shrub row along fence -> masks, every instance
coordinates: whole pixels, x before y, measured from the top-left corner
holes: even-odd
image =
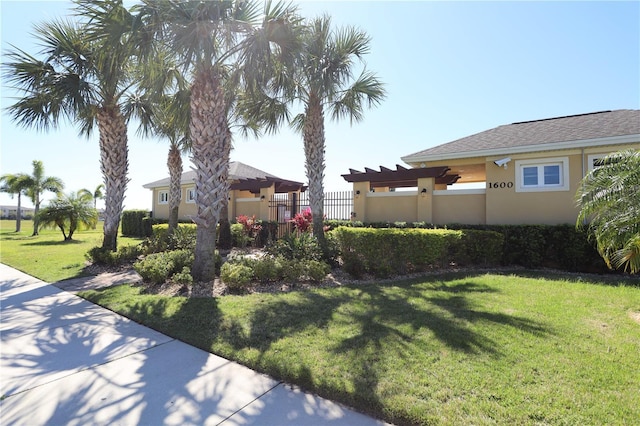
[[[475,265],[494,266],[500,264],[500,249],[503,243],[503,235],[494,231],[426,229],[383,229],[339,227],[335,231],[340,250],[344,270],[353,276],[359,277],[366,273],[381,277],[445,267],[452,263],[461,266]]]
[[[585,231],[577,230],[571,225],[476,225],[450,224],[443,228],[449,230],[464,230],[466,236],[459,238],[460,244],[478,246],[466,248],[479,263],[490,265],[513,266],[522,266],[528,268],[546,268],[577,272],[603,273],[610,271],[590,241]],[[124,211],[122,222],[122,235],[143,238],[151,235],[152,225],[164,221],[150,218],[147,211]],[[324,224],[331,229],[339,227],[408,229],[415,228],[431,229],[442,228],[425,222],[385,222],[367,223],[342,219],[327,219]],[[292,232],[291,224],[277,221],[262,221],[262,227],[257,244],[262,245],[271,239],[280,238],[288,232]],[[502,238],[500,247],[495,247],[495,242],[488,243],[481,238],[469,238],[472,230],[479,231],[491,231],[501,234]],[[348,207],[343,205],[331,213],[332,217],[350,214]],[[381,242],[382,246],[387,247],[389,252],[396,250],[394,245]],[[396,236],[380,234],[392,241]],[[305,208],[305,204],[300,199],[299,209]],[[489,257],[483,259],[480,252]]]
[[[563,270],[573,272],[581,272],[600,273],[611,272],[589,239],[587,232],[583,230],[578,230],[572,225],[567,224],[561,225],[475,225],[451,224],[444,227],[422,222],[387,222],[365,223],[354,221],[327,221],[331,227],[345,226],[350,227],[389,228],[403,229],[407,228],[442,229],[472,231],[492,231],[502,234],[503,238],[502,246],[498,248],[486,247],[486,251],[495,249],[500,257],[499,264],[503,266],[522,266],[528,268],[546,268]],[[468,239],[466,244],[472,243]]]

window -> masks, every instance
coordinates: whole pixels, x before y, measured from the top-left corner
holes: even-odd
[[[599,166],[599,162],[606,157],[607,154],[595,154],[591,155],[588,155],[588,172],[590,172]]]
[[[186,191],[186,203],[195,203],[195,188],[187,188]]]
[[[159,191],[158,196],[158,203],[161,204],[167,204],[168,202],[168,195],[169,195],[167,191]]]
[[[562,158],[554,158],[535,160],[522,160],[516,161],[516,192],[562,191],[568,191],[570,188],[569,179],[568,160],[567,156]]]

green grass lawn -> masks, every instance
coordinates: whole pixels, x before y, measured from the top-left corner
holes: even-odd
[[[56,229],[41,229],[38,236],[31,237],[33,230],[33,222],[29,220],[23,220],[21,224],[21,232],[15,233],[15,220],[0,220],[0,262],[11,266],[47,282],[53,282],[83,275],[86,260],[85,255],[90,248],[102,245],[103,235],[102,223],[99,223],[95,230],[88,230],[76,231],[72,241],[63,241],[62,233]],[[134,245],[140,243],[139,239],[119,237],[118,245]]]
[[[150,327],[201,348],[397,424],[636,424],[640,416],[640,283],[638,278],[606,277],[583,277],[518,271],[517,275],[483,274],[445,274],[383,284],[354,285],[297,292],[192,299],[141,294],[141,288],[124,285],[101,291],[84,292],[82,296]],[[14,221],[0,221],[0,261],[49,282],[82,275],[86,251],[102,242],[102,229],[79,232],[75,242],[63,242],[60,232],[44,229],[39,237],[30,237],[32,223],[24,220],[22,233],[16,234]],[[119,238],[119,245],[139,243],[137,239]]]
[[[636,279],[606,284],[579,280],[567,281],[560,276],[533,274],[527,276],[484,274],[438,276],[386,284],[357,285],[278,294],[257,294],[206,299],[173,298],[141,294],[141,287],[121,286],[98,292],[84,292],[82,296],[162,332],[210,352],[215,353],[396,424],[636,424],[640,416],[640,322],[640,288]]]

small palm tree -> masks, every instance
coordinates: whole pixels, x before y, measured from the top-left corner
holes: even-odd
[[[81,190],[76,193],[72,193],[65,196],[61,196],[54,200],[46,207],[37,215],[40,221],[43,226],[57,226],[61,231],[65,241],[71,241],[75,231],[81,227],[94,227],[98,219],[97,210],[92,205],[93,197],[82,190]]]
[[[45,130],[58,127],[59,123],[65,118],[78,125],[81,134],[89,136],[97,124],[99,134],[100,160],[106,192],[103,248],[116,250],[118,230],[128,178],[128,150],[127,125],[130,117],[136,115],[141,118],[141,124],[145,125],[144,103],[132,93],[136,53],[139,46],[139,40],[134,37],[135,19],[119,0],[77,0],[75,10],[80,22],[53,21],[35,26],[35,36],[40,43],[42,59],[37,58],[20,49],[14,48],[7,54],[8,61],[3,65],[5,78],[25,95],[8,109],[13,119],[22,126]]]
[[[611,154],[600,161],[596,168],[584,177],[576,194],[578,205],[581,209],[577,219],[577,227],[586,227],[595,240],[598,251],[610,268],[623,268],[632,273],[640,272],[640,150],[627,150]]]
[[[80,193],[84,196],[89,196],[93,201],[94,208],[97,208],[97,200],[100,199],[104,199],[104,194],[103,192],[105,187],[104,184],[99,184],[95,189],[94,191],[85,188],[78,191],[79,195]]]
[[[313,218],[313,234],[324,247],[323,217],[324,213],[324,190],[323,183],[325,167],[325,111],[329,111],[333,120],[348,118],[351,123],[361,121],[365,107],[371,107],[380,103],[386,95],[383,83],[372,73],[364,68],[358,77],[353,78],[357,61],[363,62],[363,56],[369,52],[370,39],[365,32],[349,27],[332,30],[330,17],[324,16],[311,20],[303,36],[301,50],[297,58],[297,63],[293,75],[282,74],[281,85],[272,85],[269,91],[248,102],[249,113],[266,123],[267,128],[271,131],[275,130],[283,119],[289,117],[288,105],[301,103],[305,111],[295,117],[291,125],[303,135],[306,172],[309,184],[309,200]]]
[[[21,173],[16,174],[7,174],[0,176],[0,191],[10,194],[13,199],[13,195],[17,195],[17,205],[16,232],[21,232],[21,226],[22,213],[21,204],[21,198],[27,189],[28,175]]]
[[[33,169],[32,175],[26,175],[23,183],[26,187],[26,194],[31,200],[34,206],[34,227],[32,235],[33,236],[39,235],[39,215],[38,215],[41,203],[41,198],[44,192],[47,191],[59,194],[64,189],[64,185],[61,179],[56,177],[48,177],[44,175],[44,167],[42,162],[38,160],[32,161]]]

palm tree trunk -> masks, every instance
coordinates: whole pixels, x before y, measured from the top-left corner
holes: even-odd
[[[17,205],[16,229],[16,233],[20,232],[21,230],[22,209],[21,208],[21,192],[18,192]]]
[[[312,214],[313,228],[313,234],[317,239],[321,247],[325,247],[325,241],[323,224],[324,212],[323,208],[324,200],[324,189],[323,184],[325,165],[324,155],[325,147],[324,122],[322,104],[317,96],[311,95],[308,103],[306,107],[306,117],[303,130],[303,134],[306,172],[309,184],[309,201]]]
[[[198,214],[193,220],[197,224],[195,258],[192,270],[192,277],[198,281],[211,281],[215,276],[215,257],[216,229],[224,199],[228,193],[228,170],[231,145],[231,135],[227,122],[224,93],[218,77],[211,69],[198,71],[192,88],[191,106],[190,136],[192,140],[192,160],[196,169],[195,189]]]
[[[37,192],[35,193],[34,208],[33,230],[33,232],[31,236],[35,236],[39,235],[39,225],[40,219],[39,221],[40,200],[39,193]]]
[[[181,177],[183,168],[181,155],[177,145],[172,143],[169,150],[167,164],[169,170],[170,178],[169,205],[168,235],[171,235],[177,227],[179,214],[179,206],[181,199]]]
[[[97,120],[100,134],[99,140],[101,159],[101,169],[104,177],[105,189],[104,236],[102,248],[117,251],[117,237],[123,206],[124,195],[128,181],[127,175],[128,169],[128,157],[127,134],[125,119],[116,108],[106,108],[98,110]]]

